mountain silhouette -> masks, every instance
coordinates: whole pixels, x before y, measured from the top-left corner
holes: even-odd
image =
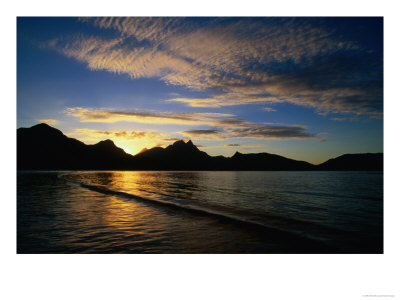
[[[369,154],[346,154],[327,161],[319,165],[314,165],[307,162],[290,159],[279,155],[266,153],[244,154],[237,152],[230,158],[222,156],[211,156],[197,148],[190,140],[186,143],[181,140],[175,142],[165,148],[159,147],[148,149],[144,148],[135,156],[126,153],[123,149],[119,148],[110,140],[105,140],[93,145],[87,145],[80,141],[66,136],[59,130],[43,123],[27,128],[17,128],[17,170],[24,170],[246,170],[251,171],[260,170],[383,170],[383,153]]]
[[[87,145],[75,139],[67,137],[60,131],[46,124],[42,123],[29,128],[21,128],[17,130],[17,169],[49,170],[76,169],[123,169],[127,161],[133,157],[114,145],[111,140],[102,141],[94,145]]]
[[[366,153],[364,154],[346,154],[329,160],[323,163],[318,166],[320,170],[374,170],[378,171],[379,170],[383,170],[383,153]]]
[[[249,154],[243,154],[239,152],[236,152],[231,159],[235,168],[239,170],[312,170],[315,166],[307,162],[290,159],[274,154],[265,153]]]
[[[205,166],[209,166],[212,158],[206,153],[198,149],[190,139],[186,144],[183,140],[179,140],[170,145],[165,148],[160,147],[156,147],[140,153],[135,156],[136,162],[145,167],[143,161],[147,161],[147,167],[154,168],[187,170],[192,169],[204,169]]]

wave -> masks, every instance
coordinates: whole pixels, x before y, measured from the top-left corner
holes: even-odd
[[[367,200],[380,201],[384,200],[382,198],[365,195],[359,196],[354,195],[350,195],[346,194],[346,195],[337,194],[318,192],[306,192],[288,191],[286,190],[282,192],[284,192],[290,194],[308,195],[315,196],[324,197],[335,198],[339,198],[343,199],[346,198],[362,200]]]
[[[171,199],[166,200],[147,197],[146,198],[126,192],[114,190],[101,186],[74,181],[63,177],[59,174],[58,178],[70,184],[91,190],[99,193],[121,197],[130,200],[139,201],[139,202],[156,204],[176,209],[180,209],[198,214],[206,215],[216,217],[219,219],[223,219],[237,223],[240,223],[245,226],[261,229],[270,233],[278,233],[283,236],[287,236],[289,238],[293,238],[293,236],[305,238],[311,240],[312,238],[304,236],[282,228],[268,224],[256,219],[254,216],[247,217],[240,216],[224,211],[212,209],[202,206],[185,203],[185,204],[174,201]]]
[[[265,227],[273,229],[271,227],[266,225],[260,222],[254,220],[250,220],[238,217],[238,216],[218,211],[214,211],[206,208],[193,205],[189,204],[183,204],[166,200],[147,198],[125,192],[109,189],[101,186],[83,183],[64,178],[65,177],[58,176],[58,178],[67,182],[74,185],[85,188],[90,190],[108,195],[112,195],[121,197],[142,202],[151,202],[166,206],[182,209],[193,211],[199,213],[206,214],[229,219],[240,222],[248,223],[253,225]]]
[[[323,228],[326,226],[318,226],[312,223],[303,221],[283,218],[279,217],[284,222],[290,222],[291,225],[297,224],[297,230],[293,230],[292,226],[288,228],[271,225],[265,223],[256,216],[241,216],[224,211],[212,209],[202,206],[185,203],[181,203],[177,202],[172,199],[165,200],[157,198],[144,197],[121,191],[114,190],[101,186],[74,181],[63,177],[59,173],[58,178],[70,184],[91,190],[102,194],[111,195],[148,204],[149,203],[163,206],[175,209],[180,209],[194,213],[215,217],[224,220],[240,224],[253,230],[260,230],[271,236],[279,237],[279,239],[290,241],[292,242],[297,240],[301,243],[305,242],[308,244],[312,243],[317,245],[319,249],[326,247],[329,242],[324,239],[325,234],[317,238],[310,236],[310,226],[312,227],[316,226],[313,231],[334,232],[344,234],[342,230],[330,228]],[[275,216],[273,218],[278,219]],[[301,226],[303,230],[299,228]]]

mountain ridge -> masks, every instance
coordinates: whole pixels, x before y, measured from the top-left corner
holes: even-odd
[[[231,157],[217,156],[211,156],[205,152],[198,149],[190,139],[186,144],[183,140],[178,140],[165,148],[159,147],[154,147],[150,149],[143,148],[137,155],[128,154],[122,149],[116,146],[112,140],[108,139],[89,146],[76,139],[67,137],[59,130],[44,123],[40,123],[29,128],[17,128],[17,170],[24,170],[152,170],[235,170],[239,171],[286,170],[383,170],[383,153],[346,154],[328,160],[322,164],[316,165],[303,161],[287,158],[276,154],[266,153],[255,153],[243,154],[237,151]]]

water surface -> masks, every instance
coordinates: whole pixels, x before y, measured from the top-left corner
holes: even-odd
[[[121,172],[77,171],[69,172],[18,172],[17,203],[17,253],[383,253],[383,172],[195,172],[125,171]]]

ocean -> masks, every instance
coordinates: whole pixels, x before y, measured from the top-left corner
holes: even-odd
[[[383,172],[333,171],[263,171],[257,172],[209,171],[17,171],[17,253],[259,253],[383,253]]]

